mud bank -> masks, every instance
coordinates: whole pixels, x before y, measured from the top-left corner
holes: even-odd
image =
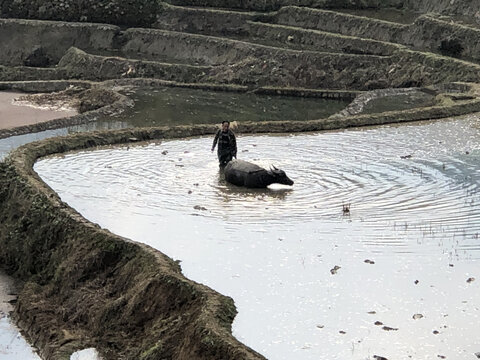
[[[26,92],[46,92],[42,96],[26,97],[30,103],[38,102],[38,105],[47,103],[50,101],[56,102],[61,101],[67,102],[72,107],[77,109],[78,113],[74,115],[65,117],[56,117],[53,119],[41,119],[45,121],[38,121],[34,119],[24,123],[17,123],[0,128],[0,138],[2,138],[70,126],[82,124],[97,120],[101,117],[116,114],[121,112],[133,105],[132,100],[125,96],[109,89],[105,87],[102,88],[95,84],[86,82],[50,81],[43,82],[39,81],[28,82],[0,82],[0,90],[20,90]]]

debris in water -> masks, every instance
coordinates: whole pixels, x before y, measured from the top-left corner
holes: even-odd
[[[188,194],[192,194],[193,193],[191,189],[190,191],[189,189]]]
[[[388,359],[382,356],[375,355],[372,357],[376,360],[388,360]]]
[[[475,353],[475,355],[479,360],[480,358],[480,352],[476,352],[478,353]]]
[[[408,159],[412,158],[412,154],[410,154],[406,155],[400,156],[401,159]]]
[[[375,312],[377,311],[369,311],[368,314],[372,314],[372,315],[377,313]]]
[[[339,333],[342,334],[346,334],[346,332],[342,330],[340,330]]]
[[[419,283],[419,280],[415,280],[414,283],[417,284]]]
[[[468,151],[466,151],[467,156],[470,152]]]
[[[162,155],[167,155],[168,153],[167,149],[166,151],[165,149],[162,153]]]
[[[363,261],[366,263],[371,264],[375,264],[375,262],[371,260],[367,259]]]
[[[415,320],[420,319],[424,317],[422,314],[414,314],[412,318]]]
[[[194,207],[195,210],[200,210],[205,211],[208,209],[202,206],[196,205]]]
[[[350,205],[352,204],[348,203],[350,204],[344,204],[342,205],[343,209],[343,214],[346,215],[350,214]]]
[[[316,327],[319,329],[323,329],[324,327],[324,325],[317,325]]]
[[[334,269],[333,267],[330,271],[332,275],[336,274],[337,272],[341,267],[336,265],[335,264]]]
[[[454,267],[454,264],[449,264],[450,267]]]
[[[471,283],[471,282],[475,281],[475,278],[473,277],[471,277],[466,280],[467,283]]]
[[[434,334],[436,335],[440,333],[439,332],[438,330],[434,330],[433,333]]]
[[[374,324],[374,325],[379,326],[383,325],[383,323],[379,321],[376,321]]]
[[[446,356],[442,355],[437,355],[438,357],[442,359],[446,359]]]
[[[397,331],[398,329],[399,328],[394,328],[386,326],[383,326],[382,329],[386,331]]]

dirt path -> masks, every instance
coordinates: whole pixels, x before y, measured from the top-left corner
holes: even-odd
[[[77,112],[73,110],[65,110],[61,109],[57,110],[47,109],[43,109],[36,107],[20,104],[14,104],[14,99],[25,94],[17,92],[10,92],[0,91],[0,129],[6,129],[25,125],[29,125],[54,119],[75,115]]]

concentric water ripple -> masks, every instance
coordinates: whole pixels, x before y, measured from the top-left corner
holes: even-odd
[[[238,136],[239,157],[267,167],[272,164],[285,170],[295,182],[294,187],[276,186],[266,190],[249,190],[226,184],[219,170],[215,155],[210,152],[212,138],[198,138],[74,153],[42,160],[34,168],[62,198],[89,219],[119,234],[151,245],[182,262],[183,272],[189,277],[233,297],[240,312],[234,324],[234,333],[241,340],[272,359],[364,359],[379,355],[392,359],[431,359],[440,355],[452,358],[478,351],[475,335],[480,295],[476,283],[469,285],[464,281],[479,271],[476,260],[480,259],[480,198],[478,191],[480,177],[478,117],[473,116],[465,119],[314,134],[271,136]],[[373,324],[376,320],[398,330],[387,331]],[[414,313],[424,314],[422,321],[411,320]],[[329,273],[335,265],[341,266],[336,275]],[[341,209],[348,204],[351,214],[345,215]]]
[[[468,232],[474,234],[480,230],[480,219],[478,187],[480,176],[478,161],[478,129],[473,130],[466,122],[446,123],[439,122],[431,125],[418,125],[303,135],[279,136],[239,136],[239,157],[267,167],[273,165],[283,168],[295,182],[294,187],[273,186],[268,190],[249,190],[227,184],[218,168],[215,155],[209,152],[211,138],[201,138],[77,153],[41,161],[36,168],[50,182],[61,179],[61,184],[54,184],[59,193],[74,192],[76,187],[88,189],[87,193],[80,195],[90,200],[116,198],[117,212],[123,207],[133,207],[140,214],[163,209],[221,219],[233,223],[266,223],[267,227],[288,222],[292,228],[306,221],[337,220],[362,221],[366,226],[383,228],[388,223],[416,226],[437,224],[450,231],[470,225]],[[342,210],[344,205],[350,204],[351,214],[346,218]],[[450,133],[447,137],[441,134],[445,127]],[[194,208],[203,207],[205,211],[199,211]]]

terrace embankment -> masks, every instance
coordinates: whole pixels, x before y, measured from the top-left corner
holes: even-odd
[[[143,138],[189,134],[189,129],[159,130],[151,132],[131,133],[127,131],[114,134],[80,135],[70,139],[48,141],[19,150],[2,164],[0,202],[2,248],[0,256],[8,271],[25,282],[16,307],[17,320],[32,342],[40,349],[44,359],[67,359],[73,350],[91,346],[99,348],[107,359],[129,358],[148,359],[166,358],[231,359],[259,359],[263,357],[239,343],[231,336],[230,327],[236,312],[233,301],[201,285],[194,283],[182,277],[178,263],[147,247],[116,236],[90,223],[59,200],[57,195],[38,178],[32,169],[33,162],[39,156],[71,149],[129,141],[132,137]],[[190,130],[191,135],[208,132],[205,127]]]
[[[183,277],[179,265],[172,259],[149,247],[115,235],[91,223],[64,203],[35,173],[32,167],[38,157],[91,147],[212,134],[217,130],[215,125],[198,125],[103,132],[50,139],[24,146],[13,152],[0,166],[0,260],[8,272],[24,282],[15,311],[17,321],[31,342],[41,350],[41,355],[46,359],[67,359],[73,351],[91,346],[98,348],[106,359],[126,358],[131,359],[185,358],[206,359],[263,359],[261,355],[238,342],[231,334],[231,326],[236,310],[232,300]],[[238,131],[243,133],[274,132],[282,133],[334,129],[356,126],[429,119],[480,111],[477,86],[465,84],[453,84],[445,88],[430,91],[463,91],[463,95],[457,93],[438,95],[438,106],[396,112],[307,121],[284,121],[240,124]]]
[[[0,57],[2,80],[47,79],[76,79],[103,80],[117,78],[150,77],[181,82],[231,83],[252,86],[274,86],[316,88],[369,90],[376,88],[407,86],[411,84],[428,85],[454,81],[478,81],[478,66],[451,58],[418,51],[418,49],[447,53],[452,45],[443,42],[435,35],[425,35],[425,28],[434,26],[436,34],[446,38],[458,34],[467,39],[459,44],[462,56],[469,59],[479,59],[477,29],[452,25],[435,17],[423,16],[410,26],[329,11],[288,6],[273,14],[241,13],[219,10],[203,10],[166,6],[167,14],[177,14],[174,26],[161,17],[157,25],[167,29],[143,29],[133,28],[122,31],[116,26],[106,25],[58,23],[7,19],[1,21],[0,38],[7,38],[5,55]],[[29,40],[26,47],[17,37],[9,38],[17,21],[23,35]],[[397,81],[398,77],[389,76],[393,69],[399,69],[403,79],[415,73],[415,80]],[[192,32],[207,33],[215,36],[197,34]]]

